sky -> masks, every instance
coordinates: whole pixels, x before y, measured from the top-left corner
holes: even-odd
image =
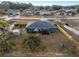
[[[36,6],[42,6],[40,5],[45,6],[49,5],[49,6],[53,5],[57,5],[68,6],[75,5],[79,5],[79,1],[77,0],[78,1],[74,0],[27,0],[29,1],[25,0],[0,0],[0,2],[5,1],[20,2],[25,3],[31,3]]]
[[[57,5],[68,6],[75,5],[79,5],[79,1],[22,1],[22,2],[26,3],[24,2],[29,3],[29,2],[36,6],[38,5],[39,6],[43,5],[44,6],[49,5],[49,6],[53,5]]]

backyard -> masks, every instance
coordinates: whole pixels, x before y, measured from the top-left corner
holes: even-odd
[[[24,28],[26,27],[21,27],[23,28],[17,28],[20,29],[21,30],[21,34],[19,35],[13,35],[13,34],[9,32],[4,30],[3,33],[4,34],[0,36],[1,41],[0,42],[1,48],[0,52],[0,56],[10,56],[8,57],[15,56],[13,57],[18,56],[20,57],[21,55],[22,57],[25,56],[30,56],[28,57],[33,56],[38,56],[36,57],[41,56],[43,56],[41,57],[46,56],[47,57],[48,55],[48,57],[51,56],[51,57],[54,56],[54,57],[57,56],[79,56],[75,50],[76,48],[74,46],[63,33],[58,30],[56,31],[58,32],[48,34],[34,33],[27,33],[26,29]],[[40,45],[36,47],[39,48],[37,50],[41,49],[41,50],[37,52],[38,51],[33,51],[29,50],[29,51],[27,50],[31,48],[28,48],[28,49],[24,47],[24,44],[25,44],[26,47],[29,45],[24,43],[25,42],[26,42],[26,43],[30,41],[29,35],[31,37],[32,36],[37,38],[34,38],[34,40],[38,39],[38,41],[36,42],[41,41],[39,43],[43,46],[41,47]],[[28,22],[32,22],[30,21],[25,22],[23,19],[23,21],[21,20],[18,21],[17,19],[16,22],[18,24],[26,24]],[[33,46],[31,46],[32,47],[34,46],[31,44],[33,43],[29,43]],[[36,43],[33,44],[37,45],[37,43]],[[16,28],[18,27],[14,27]]]
[[[32,34],[26,32],[25,29],[22,29],[22,32],[20,36],[11,36],[11,38],[9,38],[10,42],[13,42],[14,46],[15,44],[14,50],[13,50],[9,52],[7,52],[1,55],[2,56],[10,56],[8,57],[15,56],[38,56],[36,57],[41,56],[78,56],[78,55],[73,53],[72,50],[73,46],[74,47],[71,43],[72,42],[68,42],[70,41],[58,30],[57,32],[47,35],[39,33],[34,34],[30,33]],[[23,43],[26,38],[28,38],[29,35],[32,36],[30,35],[37,36],[40,38],[41,44],[45,46],[45,51],[32,52],[27,50],[28,49],[23,48]]]

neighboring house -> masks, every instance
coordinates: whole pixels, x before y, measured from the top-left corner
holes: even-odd
[[[78,17],[79,17],[79,14],[74,15]]]
[[[76,14],[77,9],[62,9],[65,11],[64,15],[67,16],[75,16]]]
[[[26,28],[27,32],[46,32],[50,33],[55,32],[57,28],[54,26],[54,24],[49,21],[37,21],[30,23],[26,25]]]
[[[65,12],[67,12],[71,11],[76,12],[78,10],[76,9],[65,9]]]
[[[18,10],[7,9],[9,10],[5,11],[6,14],[10,16],[20,15],[20,11]]]
[[[0,9],[0,16],[6,15],[5,11],[3,10],[5,9]]]
[[[56,11],[55,15],[59,15],[70,16],[74,16],[78,13],[76,13],[77,9],[62,9],[58,11]]]
[[[5,13],[8,15],[13,15],[13,13],[16,13],[11,9],[7,9],[9,10],[5,10]]]
[[[51,13],[51,15],[55,15],[56,13],[56,11],[50,11]]]
[[[18,28],[23,28],[24,26],[24,29],[27,23],[27,21],[26,20],[18,19],[20,20],[16,20],[16,22],[15,27]]]
[[[42,15],[40,16],[45,15],[47,16],[52,14],[53,12],[45,10],[40,10],[37,8],[33,9],[35,8],[29,8],[31,9],[26,9],[22,11],[22,15]]]
[[[20,15],[21,14],[20,10],[15,10],[15,15]]]
[[[39,11],[39,13],[42,17],[42,15],[47,15],[45,16],[51,15],[51,12],[46,10],[43,10]]]
[[[33,15],[33,10],[27,9],[26,9],[22,11],[22,15]]]

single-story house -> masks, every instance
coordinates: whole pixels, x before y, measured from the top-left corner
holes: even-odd
[[[24,29],[26,25],[29,21],[21,19],[18,19],[14,22],[16,22],[15,27],[18,28],[23,28],[24,26]]]
[[[33,10],[27,9],[26,9],[22,11],[22,15],[33,15]]]
[[[56,32],[56,28],[57,29],[55,25],[51,22],[47,20],[48,21],[37,21],[27,24],[26,27],[27,32],[48,32],[49,33]]]
[[[20,15],[20,10],[19,10],[7,9],[9,10],[5,11],[6,14],[10,16]]]

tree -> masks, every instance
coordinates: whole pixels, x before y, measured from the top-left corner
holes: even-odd
[[[28,7],[32,7],[34,6],[30,3],[26,5],[28,5]]]
[[[79,13],[79,9],[77,9],[77,13]]]
[[[5,9],[24,9],[34,6],[30,3],[26,4],[27,3],[22,3],[16,2],[15,4],[15,2],[3,1],[2,3],[1,1],[0,8]]]
[[[46,10],[50,8],[50,6],[45,6],[45,8]]]
[[[40,11],[41,10],[45,8],[42,6],[39,7]]]
[[[53,5],[53,7],[52,5],[53,10],[57,10],[62,9],[62,6]]]
[[[8,1],[5,1],[1,2],[1,4],[2,8],[1,6],[2,9],[7,9],[11,6],[10,5]]]
[[[0,19],[0,24],[1,26],[5,26],[9,23],[8,22],[2,19]]]

